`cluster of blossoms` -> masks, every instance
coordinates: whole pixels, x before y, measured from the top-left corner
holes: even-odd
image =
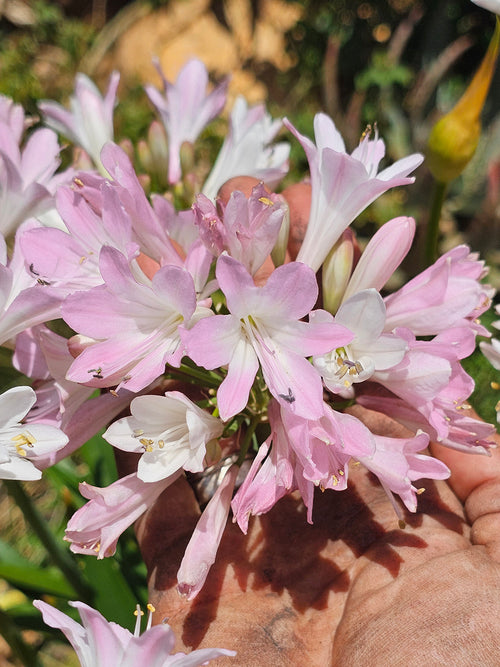
[[[164,165],[170,187],[167,194],[147,196],[125,150],[113,142],[113,111],[119,76],[113,73],[105,98],[83,74],[78,77],[70,111],[48,101],[40,106],[48,128],[34,131],[20,150],[26,122],[21,107],[0,98],[0,172],[3,203],[0,228],[13,250],[2,240],[0,343],[14,348],[14,366],[33,380],[33,388],[16,388],[1,396],[2,439],[0,477],[32,480],[106,426],[104,437],[113,447],[141,455],[135,472],[102,489],[83,483],[80,492],[90,501],[72,516],[65,533],[73,551],[103,558],[114,554],[119,535],[150,507],[176,478],[224,462],[225,473],[196,526],[178,573],[178,590],[190,600],[202,589],[230,513],[245,533],[251,516],[268,512],[282,496],[299,490],[312,523],[315,488],[341,491],[347,487],[349,463],[356,460],[377,476],[402,520],[398,496],[409,511],[416,511],[419,478],[446,479],[450,471],[425,451],[430,439],[469,453],[487,454],[494,427],[468,416],[466,402],[474,385],[460,361],[474,351],[476,334],[487,334],[477,318],[489,307],[493,291],[480,281],[486,273],[482,262],[465,246],[456,247],[395,292],[383,297],[381,291],[410,249],[415,231],[414,219],[399,216],[380,227],[361,254],[349,225],[367,206],[390,188],[410,184],[423,157],[415,153],[380,171],[385,149],[382,139],[368,131],[350,155],[332,120],[322,113],[314,118],[314,141],[300,134],[288,120],[272,120],[262,104],[251,108],[239,98],[229,117],[229,130],[211,172],[201,175],[182,160],[206,126],[225,106],[227,81],[207,93],[208,76],[202,62],[191,60],[173,84],[165,80],[163,93],[148,86],[147,93],[164,126],[168,156]],[[289,143],[272,143],[283,125],[302,144],[310,166],[308,226],[298,253],[289,239],[290,211],[286,193],[273,193],[288,170]],[[344,408],[354,402],[400,421],[409,431],[407,439],[377,435]],[[78,168],[56,174],[59,148],[54,128],[86,152]],[[229,179],[244,176],[254,178],[251,191],[216,194]],[[45,324],[61,318],[75,333],[68,341]],[[129,639],[114,631],[113,644],[129,652]],[[78,608],[85,623],[94,625],[93,612],[80,602]],[[38,603],[51,624],[64,623],[57,613]],[[194,190],[196,196],[182,208],[174,205]],[[243,461],[249,461],[246,476],[239,474]]]

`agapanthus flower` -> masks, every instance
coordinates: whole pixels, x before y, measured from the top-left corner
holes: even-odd
[[[287,173],[288,169],[289,144],[285,142],[271,144],[282,125],[281,120],[272,120],[262,103],[249,109],[244,97],[237,97],[231,112],[228,132],[212,169],[202,188],[202,193],[210,199],[214,200],[221,186],[231,178],[238,176],[252,176],[262,181],[272,190]]]
[[[177,575],[178,582],[177,589],[181,595],[185,596],[189,600],[193,600],[203,587],[211,567],[215,561],[217,552],[227,521],[234,487],[239,470],[239,466],[233,465],[226,473],[215,493],[205,508],[194,530],[187,547]]]
[[[420,453],[428,446],[429,438],[427,434],[421,432],[410,438],[394,438],[375,435],[376,446],[373,454],[367,457],[359,457],[360,462],[369,470],[377,476],[382,486],[391,500],[398,516],[402,519],[403,515],[399,507],[394,500],[393,494],[398,495],[409,511],[415,512],[417,505],[417,495],[420,491],[411,482],[422,479],[447,479],[450,475],[450,471],[444,463],[433,457]]]
[[[350,155],[346,152],[344,143],[332,120],[324,114],[316,114],[314,121],[314,127],[316,144],[298,132],[288,120],[283,121],[300,142],[307,155],[310,169],[312,192],[312,201],[307,230],[297,258],[317,271],[342,233],[355,218],[374,200],[392,187],[414,183],[414,178],[407,176],[424,160],[421,154],[414,154],[397,161],[391,166],[379,172],[379,164],[384,156],[385,148],[383,141],[375,133],[375,139],[370,139],[369,132],[365,134],[357,148]]]
[[[276,401],[272,400],[267,408],[272,435],[261,446],[244,481],[235,496],[231,504],[235,520],[243,532],[247,533],[249,515],[260,515],[270,510],[281,497],[298,489],[307,509],[307,521],[313,523],[314,488],[341,490],[347,488],[348,464],[352,458],[372,455],[375,449],[374,437],[365,425],[353,416],[336,412],[324,402],[322,417],[317,420],[304,419],[280,407]]]
[[[21,423],[36,401],[36,395],[32,388],[25,386],[19,386],[11,389],[0,395],[0,478],[5,479],[32,480],[41,479],[42,473],[30,460],[32,456],[42,456],[61,448],[67,443],[68,437],[60,430],[52,426],[32,422],[28,425]]]
[[[250,274],[254,275],[270,254],[276,244],[285,213],[285,207],[276,195],[269,193],[261,182],[253,190],[248,200],[242,192],[234,191],[225,206],[221,201],[217,201],[217,208],[205,195],[199,195],[193,207],[197,227],[201,238],[212,254],[217,257],[224,251],[243,264]]]
[[[59,184],[70,180],[73,171],[55,173],[60,164],[59,154],[60,150],[56,134],[48,128],[36,129],[29,137],[23,147],[21,147],[22,134],[18,131],[22,129],[21,116],[16,105],[12,106],[4,98],[0,98],[0,233],[8,237],[27,219],[47,212],[53,205],[53,196]],[[24,113],[22,119],[24,124]]]
[[[4,239],[0,233],[0,345],[14,340],[16,335],[28,328],[60,317],[60,307],[62,295],[51,289],[44,280],[31,271],[26,270],[25,261],[20,248],[20,238],[24,231],[30,228],[29,221],[21,227],[16,236],[12,257],[9,262],[7,255],[7,247]]]
[[[28,425],[32,422],[43,423],[62,429],[68,438],[68,443],[61,449],[38,455],[34,454],[32,458],[38,468],[45,469],[69,455],[86,442],[128,406],[133,395],[129,392],[123,391],[119,394],[103,393],[92,398],[93,388],[74,383],[66,379],[66,373],[74,359],[69,351],[67,339],[55,333],[42,324],[22,332],[16,337],[16,349],[13,358],[13,366],[32,380],[36,395],[36,403],[24,419]]]
[[[99,169],[105,173],[100,157],[101,150],[106,142],[113,141],[113,113],[116,102],[116,94],[120,76],[118,72],[113,72],[110,78],[107,92],[103,97],[98,89],[91,79],[81,72],[76,75],[74,95],[70,99],[70,111],[55,102],[46,100],[40,102],[39,106],[44,116],[45,121],[51,128],[60,133],[85,150]]]
[[[171,391],[162,396],[154,395],[143,396],[133,399],[130,406],[131,416],[123,418],[115,422],[108,428],[103,437],[114,446],[125,451],[141,453],[137,472],[139,479],[148,482],[155,482],[174,473],[182,468],[191,472],[202,472],[207,444],[222,435],[223,423],[200,408],[181,392]]]
[[[158,63],[157,68],[163,81],[164,90],[162,95],[154,86],[148,84],[145,88],[147,95],[156,108],[164,125],[168,138],[168,179],[170,183],[177,183],[181,178],[182,174],[180,156],[180,151],[183,141],[194,143],[204,127],[220,113],[224,107],[229,80],[225,79],[216,86],[214,90],[207,95],[208,73],[203,62],[197,59],[191,59],[181,69],[174,84],[168,81],[165,77]]]
[[[301,321],[312,309],[317,299],[318,289],[314,273],[304,264],[295,262],[283,265],[273,272],[264,287],[257,287],[243,265],[236,260],[224,254],[217,260],[216,275],[219,285],[225,296],[229,314],[201,319],[189,329],[182,332],[182,338],[189,356],[199,365],[212,369],[227,365],[229,372],[216,393],[220,417],[226,421],[245,408],[251,388],[260,364],[266,385],[278,402],[298,415],[314,419],[323,413],[321,377],[305,357],[326,352],[349,342],[353,336],[347,329],[333,322],[319,323]]]
[[[73,514],[67,526],[64,539],[71,543],[71,550],[76,553],[81,553],[95,556],[99,559],[113,555],[120,535],[151,507],[164,490],[178,478],[183,471],[179,470],[174,474],[155,482],[142,482],[135,472],[118,480],[107,487],[101,488],[83,482],[79,486],[80,493],[90,501]]]
[[[60,188],[56,196],[57,208],[68,231],[46,227],[33,228],[22,235],[20,239],[21,248],[27,264],[32,267],[31,271],[46,283],[58,288],[59,292],[70,293],[102,284],[103,280],[99,268],[99,259],[100,251],[103,246],[115,247],[131,261],[139,255],[139,247],[133,238],[131,220],[121,205],[117,192],[106,180],[101,179],[101,187],[102,207],[99,215],[79,192],[69,187]]]
[[[335,315],[335,321],[353,332],[354,338],[350,343],[324,355],[314,357],[314,365],[321,374],[326,386],[334,393],[346,394],[353,383],[363,382],[372,376],[376,370],[385,370],[395,366],[402,361],[408,346],[406,340],[391,333],[384,333],[386,318],[386,310],[383,299],[374,288],[358,292],[344,302]],[[323,312],[314,316],[314,320],[328,321],[333,319],[331,315]]]
[[[236,652],[225,649],[199,649],[188,653],[172,653],[175,643],[175,635],[168,624],[162,623],[152,627],[152,615],[156,609],[148,604],[149,616],[145,632],[141,635],[141,608],[136,609],[136,626],[133,634],[125,628],[113,622],[108,622],[100,613],[83,602],[71,601],[68,604],[78,610],[83,626],[52,606],[40,600],[36,600],[32,603],[42,613],[45,623],[51,627],[60,629],[74,648],[82,667],[137,667],[140,663],[152,667],[166,667],[170,665],[178,667],[193,667],[206,664],[212,659],[223,656],[235,656]]]
[[[192,320],[211,313],[207,309],[197,307],[195,290],[192,276],[181,267],[167,265],[158,270],[151,282],[141,275],[142,282],[136,280],[126,259],[120,252],[105,245],[100,253],[100,268],[105,284],[86,291],[81,291],[69,296],[63,304],[63,317],[74,330],[96,340],[77,356],[66,377],[72,381],[100,387],[117,385],[138,392],[164,373],[166,363],[179,367],[183,352],[179,328],[181,324],[189,325]]]

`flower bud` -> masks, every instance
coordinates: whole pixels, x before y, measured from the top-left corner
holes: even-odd
[[[428,141],[427,152],[427,163],[431,172],[437,181],[447,183],[458,177],[464,169],[474,154],[479,141],[481,130],[480,117],[494,72],[500,44],[500,22],[497,18],[495,31],[486,54],[480,66],[468,87],[454,108],[437,122],[432,130]]]
[[[323,307],[330,313],[335,314],[343,299],[345,290],[350,278],[352,269],[354,252],[352,232],[349,228],[342,235],[330,252],[323,264],[322,271],[323,303]]]

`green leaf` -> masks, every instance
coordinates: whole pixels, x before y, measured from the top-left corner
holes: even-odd
[[[0,565],[0,577],[6,580],[12,585],[20,588],[25,591],[37,592],[39,594],[47,594],[56,595],[70,599],[74,599],[76,595],[75,591],[68,583],[62,574],[54,568],[40,568],[31,566],[26,564],[17,564],[2,562]]]

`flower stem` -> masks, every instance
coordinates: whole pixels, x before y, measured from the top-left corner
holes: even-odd
[[[3,480],[5,487],[22,512],[25,518],[49,554],[55,564],[62,572],[81,600],[87,602],[92,602],[93,594],[92,590],[82,578],[76,563],[66,550],[62,549],[52,533],[47,523],[41,515],[30,497],[25,491],[21,483],[15,480]]]
[[[240,453],[235,465],[241,466],[245,458],[247,453],[253,436],[258,425],[261,421],[261,414],[255,414],[250,421],[240,448]]]
[[[178,368],[168,368],[168,375],[187,378],[196,380],[200,382],[202,387],[218,388],[222,381],[220,376],[213,372],[187,366],[183,364]]]
[[[445,197],[448,183],[435,180],[433,192],[432,205],[426,232],[424,258],[424,269],[436,261],[438,254],[439,224],[441,216],[441,212]]]

